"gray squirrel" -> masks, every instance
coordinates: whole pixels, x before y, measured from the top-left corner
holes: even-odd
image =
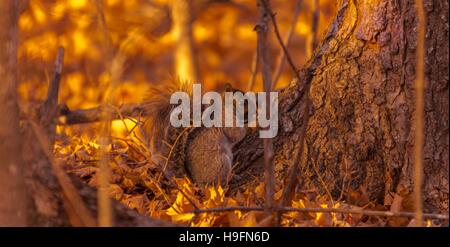
[[[171,81],[170,83],[151,87],[147,96],[144,100],[144,108],[148,117],[144,129],[150,137],[153,156],[163,157],[157,161],[161,164],[167,164],[167,167],[162,167],[169,176],[181,177],[187,175],[194,183],[203,184],[217,184],[226,185],[231,178],[234,159],[233,155],[232,148],[244,138],[247,132],[247,127],[186,127],[174,128],[170,123],[170,115],[176,105],[170,104],[170,98],[173,92],[185,92],[192,96],[192,91],[191,84],[187,83],[177,83],[177,81]],[[223,92],[232,92],[239,91],[232,87],[227,83]]]

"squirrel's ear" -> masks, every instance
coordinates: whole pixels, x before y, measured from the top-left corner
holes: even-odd
[[[224,87],[225,90],[223,91],[228,92],[234,92],[234,89],[230,83],[226,83]]]

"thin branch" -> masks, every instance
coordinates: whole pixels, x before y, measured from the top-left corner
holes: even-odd
[[[99,226],[109,227],[113,225],[112,211],[111,204],[111,200],[109,196],[110,180],[111,175],[110,160],[111,159],[107,149],[111,142],[109,137],[111,132],[111,122],[102,122],[100,133],[99,141],[100,147],[100,155],[99,170],[97,174],[98,180],[97,200],[98,204],[98,222]]]
[[[99,110],[101,116],[105,117],[113,115],[118,116],[124,116],[119,112],[117,115],[117,109],[112,115],[107,106],[111,106],[113,101],[113,93],[121,81],[123,75],[124,65],[128,55],[124,52],[126,47],[135,41],[135,36],[131,34],[121,43],[118,50],[113,47],[113,43],[108,31],[105,17],[103,0],[97,0],[96,5],[97,13],[99,21],[99,25],[105,40],[108,42],[105,50],[106,56],[109,58],[106,70],[110,76],[109,84],[106,86],[102,101],[102,106]],[[111,120],[102,122],[100,137],[101,155],[100,170],[98,174],[99,181],[98,192],[99,215],[98,216],[100,226],[109,226],[113,225],[113,218],[110,199],[108,194],[109,186],[110,169],[109,164],[109,155],[106,149],[110,142],[109,138],[111,129]]]
[[[312,26],[311,24],[311,38],[308,47],[308,56],[311,57],[314,51],[317,46],[318,41],[317,39],[318,33],[317,35],[318,30],[318,26],[320,14],[319,1],[320,0],[314,0],[313,3]]]
[[[264,7],[265,1],[263,0],[258,0],[259,15],[259,19],[255,29],[257,33],[257,46],[262,72],[263,87],[266,94],[266,114],[270,115],[270,108],[271,100],[270,102],[271,83],[272,79],[270,63],[271,60],[268,45],[268,33],[269,25],[268,21],[269,11]],[[272,214],[272,209],[275,205],[274,201],[275,179],[273,161],[274,154],[272,140],[273,139],[268,138],[263,139],[264,151],[265,181],[266,185],[265,190],[265,202],[266,214]]]
[[[265,209],[264,207],[254,206],[247,206],[249,207],[241,206],[235,206],[231,207],[215,208],[210,208],[200,209],[192,211],[192,213],[196,214],[207,213],[217,213],[222,212],[239,211],[243,212],[256,211],[264,211]]]
[[[58,103],[58,99],[60,84],[61,77],[64,59],[64,47],[59,47],[57,52],[57,56],[55,62],[55,69],[52,82],[50,84],[48,89],[46,102],[43,104],[50,104],[56,108]]]
[[[120,114],[124,117],[128,117],[145,116],[145,108],[142,104],[134,103],[124,104],[120,106],[116,107],[100,107],[102,106],[87,109],[71,110],[67,109],[67,107],[63,106],[59,114],[58,124],[63,125],[69,125],[90,123],[97,122],[106,121],[110,121],[120,119]]]
[[[39,110],[40,123],[44,126],[46,126],[45,130],[48,137],[53,144],[54,138],[54,130],[56,126],[55,119],[58,115],[58,99],[61,77],[63,67],[64,57],[64,48],[59,46],[57,53],[54,71],[53,78],[49,85],[47,93],[47,98],[40,107]]]
[[[111,132],[111,122],[102,122],[100,130],[100,136],[99,140],[100,148],[100,153],[99,172],[97,173],[98,179],[98,188],[97,195],[98,213],[97,217],[99,226],[103,226],[107,227],[113,225],[113,218],[110,198],[109,197],[109,192],[111,171],[109,166],[110,158],[107,148],[110,143],[109,137]],[[99,27],[107,44],[105,50],[108,61],[107,68],[110,78],[110,80],[105,89],[102,100],[102,105],[104,106],[111,105],[112,99],[112,95],[121,75],[122,69],[119,65],[118,60],[114,50],[113,43],[108,31],[104,11],[104,4],[103,0],[96,0],[95,5],[99,22]],[[106,115],[106,112],[102,112],[102,115]],[[101,109],[106,110],[106,106]]]
[[[268,14],[272,22],[276,36],[281,47],[292,70],[298,81],[301,81],[300,78],[297,68],[297,67],[293,61],[286,46],[284,45],[283,40],[280,34],[277,22],[275,18],[275,15],[271,10],[268,0],[262,0],[258,1],[263,4],[262,5],[265,10]]]
[[[295,7],[293,17],[288,31],[284,40],[284,44],[287,49],[289,48],[292,40],[293,34],[295,33],[295,29],[301,9],[301,0],[297,0],[295,4]],[[275,70],[272,82],[272,88],[275,88],[283,70],[286,60],[286,55],[283,49],[281,49],[276,69]]]
[[[332,213],[355,214],[359,214],[363,215],[383,217],[406,217],[411,218],[415,217],[415,213],[411,212],[398,212],[384,211],[374,210],[354,209],[332,208],[304,208],[284,207],[279,208],[274,208],[275,211],[284,212],[311,212]],[[201,209],[192,211],[192,213],[198,214],[205,213],[215,213],[235,211],[247,212],[252,211],[263,211],[266,209],[264,207],[252,206],[247,207],[243,206],[233,206],[235,207],[213,208]],[[422,217],[430,219],[448,220],[450,216],[442,214],[425,213]]]
[[[423,165],[423,155],[424,133],[424,87],[425,75],[424,71],[425,63],[425,46],[426,24],[426,15],[423,4],[423,0],[416,0],[416,6],[418,22],[416,59],[416,69],[415,92],[416,97],[414,117],[415,125],[414,159],[414,192],[415,198],[414,202],[415,208],[415,216],[416,226],[422,226],[423,222],[422,201]]]

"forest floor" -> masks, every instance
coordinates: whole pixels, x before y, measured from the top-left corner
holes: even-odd
[[[264,207],[264,189],[265,185],[262,178],[255,176],[254,180],[232,191],[220,186],[199,186],[192,183],[187,177],[167,179],[162,172],[163,168],[155,164],[148,149],[137,135],[131,134],[124,138],[114,138],[108,148],[111,173],[110,180],[110,197],[142,214],[190,226],[264,226],[267,222],[265,213],[261,211],[235,211],[195,213],[196,209],[205,209],[235,207]],[[65,161],[67,172],[76,174],[91,187],[97,187],[97,177],[99,169],[100,149],[99,143],[86,137],[58,134],[55,146],[55,156]],[[402,217],[385,217],[346,213],[310,212],[300,212],[292,211],[283,213],[281,226],[407,226],[413,224],[412,220]],[[365,210],[396,211],[401,203],[401,198],[395,194],[389,201],[389,205],[380,205],[369,201],[363,191],[353,192],[349,195],[347,200],[336,201],[325,195],[321,195],[315,191],[298,191],[289,206],[295,208],[333,208],[347,210]],[[282,182],[278,179],[275,196],[275,201],[279,201],[282,194]],[[426,226],[432,226],[439,225],[438,221],[426,220]],[[280,178],[282,168],[277,163],[275,168]]]

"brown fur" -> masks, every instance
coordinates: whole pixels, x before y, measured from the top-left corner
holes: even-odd
[[[195,183],[219,183],[224,185],[230,180],[233,163],[232,147],[245,137],[246,132],[246,128],[204,128],[206,127],[193,128],[187,131],[179,128],[175,129],[170,124],[170,114],[175,106],[170,104],[170,98],[173,92],[183,91],[191,95],[191,84],[187,83],[178,83],[172,80],[169,84],[152,87],[148,95],[145,100],[146,112],[150,116],[147,121],[145,130],[151,137],[152,149],[158,154],[167,157],[170,150],[161,142],[164,140],[172,144],[175,144],[169,164],[170,164],[169,170],[174,171],[174,175],[182,176],[184,171]],[[228,84],[226,90],[231,90]],[[182,133],[183,137],[177,138]]]

